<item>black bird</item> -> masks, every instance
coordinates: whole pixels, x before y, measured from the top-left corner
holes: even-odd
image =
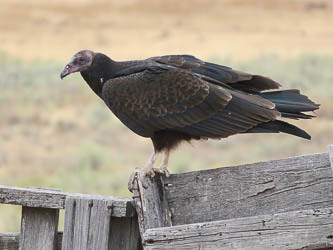
[[[109,108],[127,127],[140,136],[151,138],[154,148],[153,153],[147,162],[141,173],[141,178],[147,175],[154,176],[154,170],[169,175],[167,167],[170,151],[183,141],[206,139],[219,139],[242,133],[277,133],[281,132],[308,139],[312,138],[305,131],[284,121],[277,119],[281,117],[295,119],[309,119],[314,117],[303,112],[315,111],[320,107],[296,89],[267,91],[278,88],[282,85],[267,77],[240,72],[228,67],[203,61],[190,55],[173,55],[149,58],[144,60],[117,62],[102,53],[96,53],[89,50],[84,50],[75,54],[60,75],[62,79],[73,72],[79,72],[90,87],[105,103]],[[157,155],[161,151],[163,155],[161,167],[157,170],[152,168]]]

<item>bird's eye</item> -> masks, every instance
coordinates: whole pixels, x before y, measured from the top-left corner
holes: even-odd
[[[79,57],[79,62],[83,62],[84,60],[84,58],[83,57]]]

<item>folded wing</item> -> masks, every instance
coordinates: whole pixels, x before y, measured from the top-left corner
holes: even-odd
[[[222,87],[204,80],[195,73],[184,69],[155,65],[148,67],[142,71],[117,77],[106,82],[102,92],[103,99],[109,107],[122,122],[133,131],[142,136],[151,137],[159,130],[170,130],[177,131],[198,137],[221,138],[239,133],[243,133],[259,124],[275,120],[280,114],[273,103],[261,97]]]

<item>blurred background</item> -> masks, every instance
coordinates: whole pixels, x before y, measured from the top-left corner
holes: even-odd
[[[22,1],[16,0],[0,0],[0,184],[23,187],[32,186],[55,188],[68,192],[100,194],[118,196],[132,196],[127,190],[127,180],[133,168],[144,165],[152,150],[151,140],[138,137],[121,124],[89,88],[79,74],[74,74],[61,81],[58,75],[74,53],[82,49],[89,49],[105,53],[115,60],[142,59],[153,56],[172,54],[192,54],[201,59],[230,66],[236,69],[269,76],[282,83],[284,88],[298,88],[322,105],[317,118],[310,121],[299,121],[294,123],[311,133],[313,139],[309,141],[283,134],[249,135],[239,135],[220,141],[210,141],[181,146],[171,157],[169,165],[172,173],[234,165],[327,151],[327,145],[333,142],[333,108],[331,104],[333,96],[333,2],[329,0],[204,0],[158,0],[99,0],[95,1],[81,0],[55,0],[51,1],[35,0]],[[20,207],[0,205],[0,232],[19,231]]]

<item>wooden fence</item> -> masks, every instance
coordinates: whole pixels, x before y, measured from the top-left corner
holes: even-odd
[[[149,182],[148,188],[144,188],[139,180],[134,194],[140,229],[144,249],[231,249],[250,250],[313,249],[333,249],[333,174],[332,169],[333,163],[333,146],[331,145],[328,153],[322,153],[266,162],[172,175],[168,178],[157,176]]]
[[[71,250],[76,250],[93,249],[91,250],[115,249],[124,250],[141,249],[141,243],[136,214],[132,199],[65,193],[53,190],[34,188],[19,188],[0,186],[0,203],[19,205],[22,206],[21,229],[21,233],[11,234],[0,234],[0,249],[12,250],[16,249],[29,250],[52,250],[56,249]],[[59,209],[65,209],[64,232],[57,233],[58,225]]]
[[[65,193],[53,190],[32,188],[17,188],[0,186],[0,203],[11,204],[22,206],[21,232],[14,234],[0,234],[0,250],[7,249],[46,249],[125,249],[245,249],[274,249],[333,249],[333,146],[330,145],[329,152],[245,165],[206,170],[172,175],[168,178],[159,175],[148,181],[148,187],[143,187],[141,180],[136,181],[132,199]],[[64,233],[57,232],[59,209],[65,209]]]

